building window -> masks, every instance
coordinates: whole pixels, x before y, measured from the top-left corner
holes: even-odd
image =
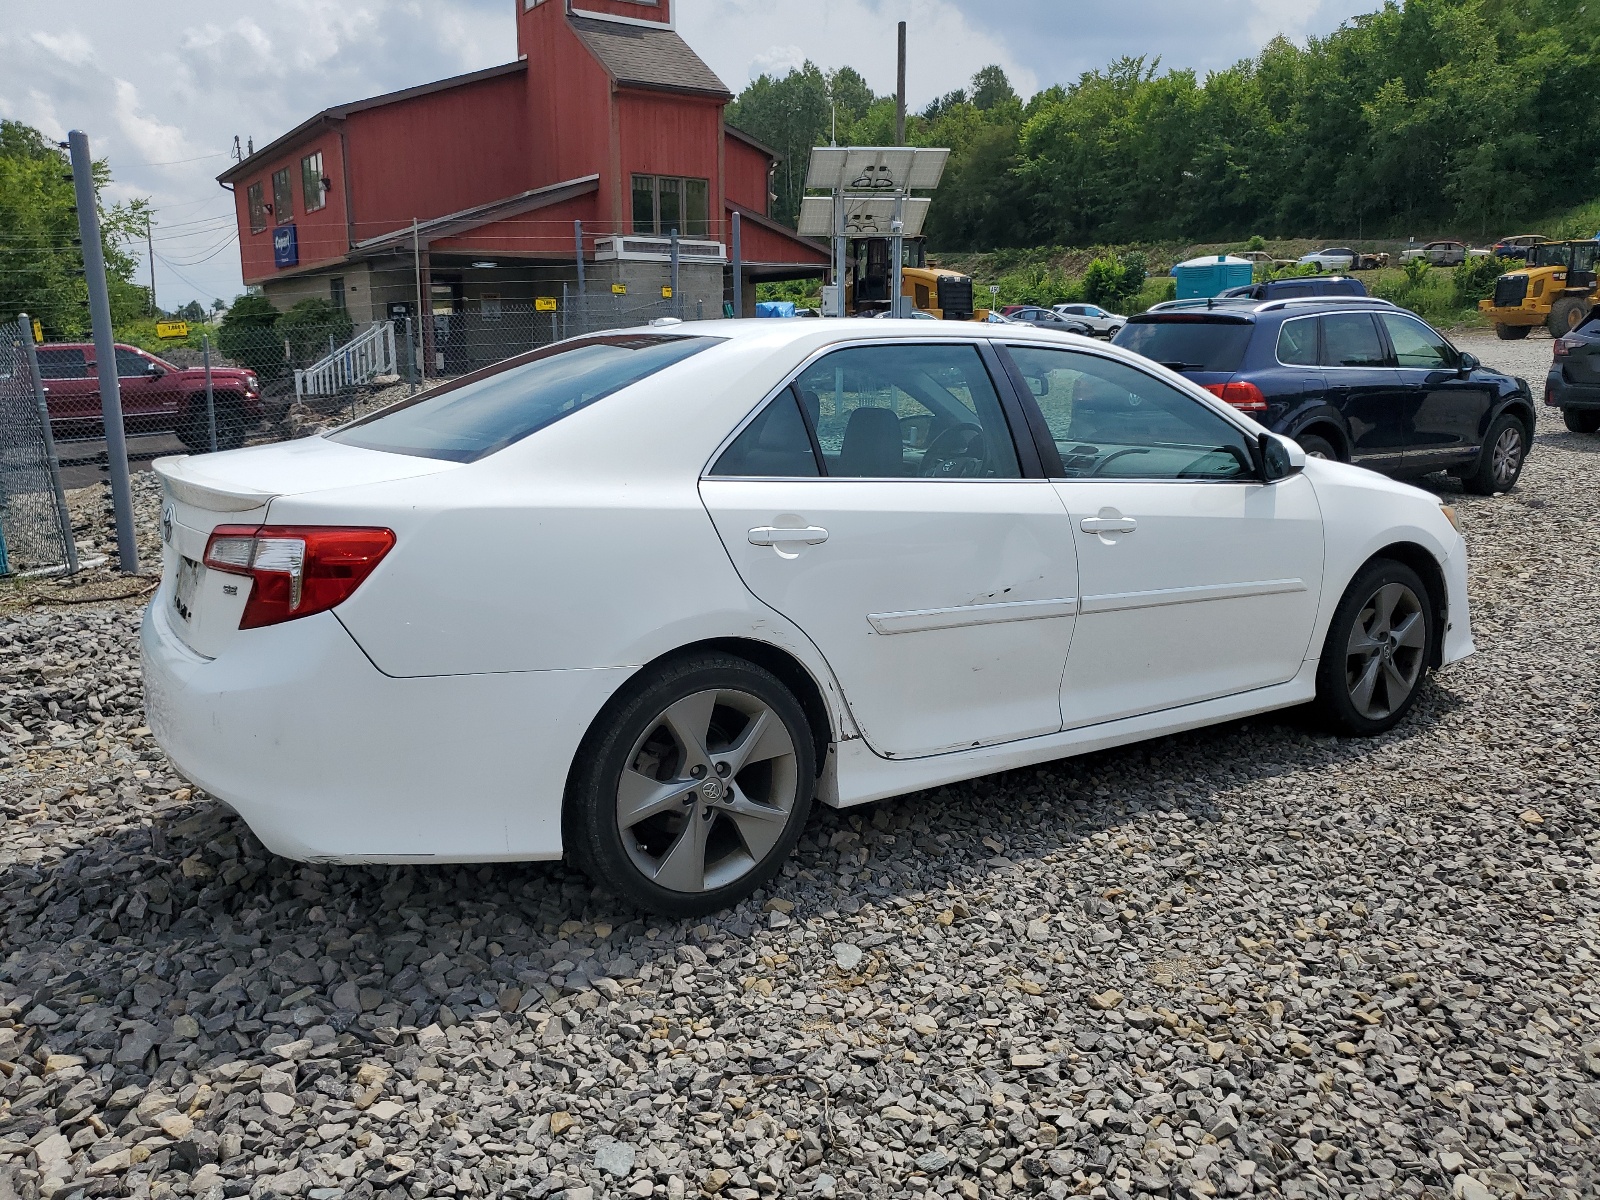
[[[304,211],[308,213],[324,208],[326,201],[322,152],[318,151],[301,159],[302,192],[304,203]]]
[[[264,190],[262,182],[257,182],[247,187],[247,202],[251,233],[259,233],[267,229],[267,210],[264,199]]]
[[[342,311],[346,310],[345,285],[343,277],[330,277],[329,281],[330,295],[330,302],[335,309]]]
[[[274,173],[272,177],[273,191],[273,212],[276,225],[291,223],[294,217],[290,169],[286,167]]]
[[[634,174],[632,178],[633,228],[634,233],[666,235],[675,229],[684,237],[707,237],[710,233],[709,210],[709,180]]]

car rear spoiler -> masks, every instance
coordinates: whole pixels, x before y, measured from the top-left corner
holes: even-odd
[[[201,509],[220,512],[242,512],[261,508],[282,493],[260,491],[226,485],[215,479],[201,480],[193,469],[194,458],[186,455],[161,457],[152,462],[152,469],[160,477],[166,490],[178,500]]]

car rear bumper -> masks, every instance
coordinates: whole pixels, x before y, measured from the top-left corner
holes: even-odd
[[[576,749],[593,716],[630,672],[629,668],[393,678],[378,672],[331,612],[239,634],[218,659],[205,659],[186,648],[167,622],[168,588],[163,584],[144,615],[141,637],[147,718],[151,730],[180,773],[239,813],[270,851],[298,860],[401,863],[552,859],[561,856],[560,817],[566,777]]]
[[[1600,409],[1600,385],[1575,384],[1568,381],[1558,372],[1553,371],[1546,379],[1544,405],[1557,408]]]

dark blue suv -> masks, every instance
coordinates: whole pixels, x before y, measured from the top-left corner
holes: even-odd
[[[1243,299],[1174,302],[1133,317],[1113,341],[1187,376],[1270,429],[1296,439],[1309,455],[1349,461],[1399,478],[1446,470],[1460,477],[1467,490],[1484,494],[1509,490],[1520,475],[1536,423],[1529,383],[1485,368],[1413,314],[1382,300],[1350,297],[1258,301]]]

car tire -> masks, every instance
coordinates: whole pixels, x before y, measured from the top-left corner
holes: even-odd
[[[635,680],[605,708],[580,748],[568,788],[563,824],[568,857],[597,883],[647,911],[672,918],[701,916],[739,903],[777,874],[806,825],[816,780],[813,731],[799,702],[777,676],[747,661],[726,654],[701,654],[664,663]]]
[[[218,451],[236,449],[243,445],[250,423],[241,402],[236,396],[216,395],[214,401],[216,428],[216,446]],[[197,454],[210,452],[210,435],[202,398],[194,410],[187,415],[176,431],[178,437],[189,451]]]
[[[1327,727],[1342,735],[1367,737],[1385,733],[1401,721],[1415,702],[1432,656],[1437,634],[1433,599],[1420,578],[1408,565],[1382,557],[1367,564],[1350,583],[1332,618],[1318,668],[1316,707]]]
[[[1503,414],[1492,425],[1480,451],[1477,466],[1461,475],[1463,487],[1469,492],[1483,496],[1514,489],[1526,461],[1528,446],[1528,433],[1520,420],[1510,414]]]
[[[1573,297],[1567,297],[1557,301],[1552,305],[1546,324],[1552,337],[1562,337],[1576,327],[1591,308],[1584,299]]]
[[[1340,461],[1340,457],[1334,445],[1326,438],[1313,434],[1308,434],[1294,438],[1309,458],[1318,458],[1335,461]]]
[[[1496,323],[1495,327],[1496,337],[1501,340],[1521,340],[1527,338],[1533,327],[1526,325],[1513,325]]]
[[[1564,423],[1569,431],[1577,433],[1592,433],[1600,431],[1600,410],[1565,408],[1562,412]]]

